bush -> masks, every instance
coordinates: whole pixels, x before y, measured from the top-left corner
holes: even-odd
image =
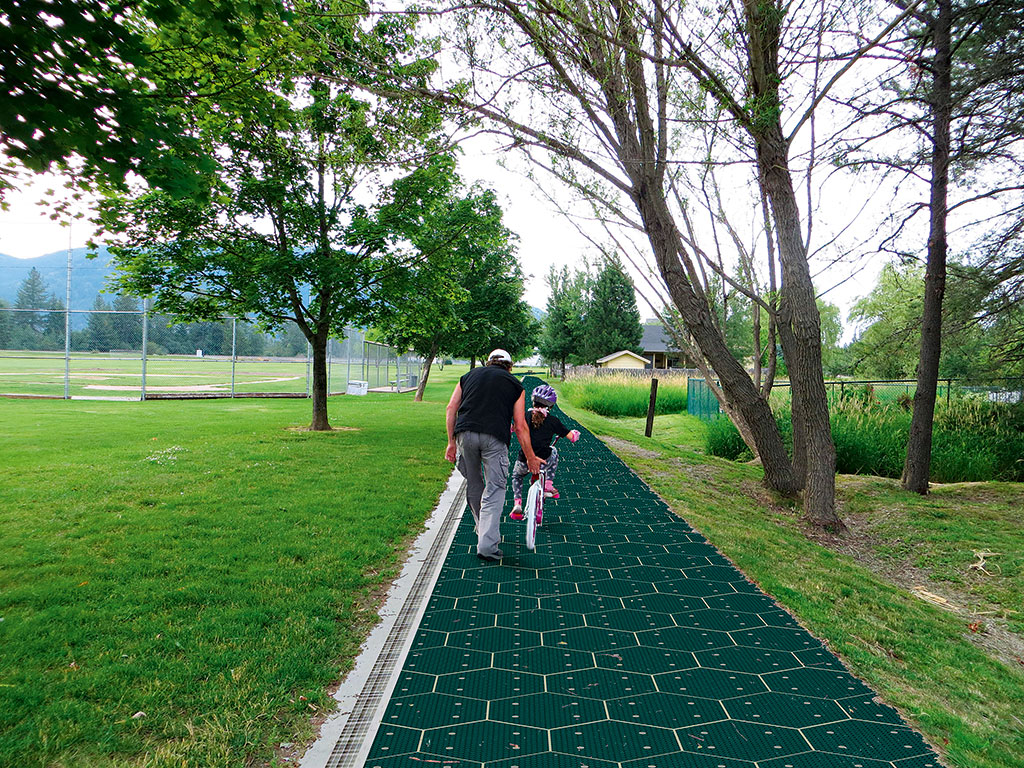
[[[646,416],[650,398],[650,380],[638,379],[624,375],[580,377],[564,381],[558,388],[559,394],[567,398],[573,405],[607,417],[616,418]],[[687,412],[687,389],[685,381],[679,383],[659,381],[655,413],[660,414]]]
[[[1024,481],[1024,407],[960,399],[937,405],[934,423],[930,479],[935,482],[991,481]],[[830,412],[832,434],[836,449],[836,472],[847,474],[865,474],[895,478],[902,474],[911,419],[911,414],[897,403],[884,404],[861,397],[850,397],[835,403]],[[710,454],[733,460],[742,455],[743,444],[738,432],[731,422],[724,418],[708,424],[705,447]],[[775,414],[783,439],[791,452],[792,436],[789,410]]]
[[[736,428],[727,417],[722,416],[708,422],[705,434],[705,450],[711,455],[735,461],[750,456],[750,452]]]

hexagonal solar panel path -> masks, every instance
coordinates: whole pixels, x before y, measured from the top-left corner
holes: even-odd
[[[560,420],[583,433],[577,444],[561,443],[557,483],[561,498],[547,502],[535,553],[524,548],[524,525],[502,518],[504,560],[499,565],[476,559],[472,516],[467,507],[365,764],[371,768],[941,768],[930,747],[823,646],[674,513],[606,446],[556,408]],[[528,377],[527,390],[541,382]]]

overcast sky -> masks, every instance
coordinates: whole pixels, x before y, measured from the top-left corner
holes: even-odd
[[[575,267],[596,255],[596,248],[545,199],[534,183],[519,173],[500,167],[497,154],[485,150],[484,145],[468,145],[460,164],[460,171],[467,183],[480,181],[496,190],[504,205],[506,225],[519,235],[519,257],[526,276],[526,299],[531,305],[544,309],[549,294],[544,279],[550,265]],[[39,205],[47,190],[60,188],[60,179],[52,176],[39,176],[8,195],[10,210],[0,212],[0,252],[18,258],[30,258],[74,247],[85,246],[90,234],[88,224],[74,221],[70,229],[51,219],[47,209]],[[845,265],[829,269],[815,280],[820,290],[842,283],[825,297],[842,308],[844,316],[856,299],[866,294],[874,284],[880,264]],[[650,317],[651,313],[645,301],[638,297],[638,304],[642,318]],[[640,289],[649,291],[643,281],[634,274],[634,279]],[[852,329],[846,326],[844,336],[849,339]],[[570,202],[563,195],[562,204]]]

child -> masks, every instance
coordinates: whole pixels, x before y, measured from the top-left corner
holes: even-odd
[[[568,438],[573,444],[581,437],[578,430],[568,430],[549,410],[557,402],[557,395],[551,386],[543,384],[534,389],[532,393],[533,406],[527,413],[531,444],[536,455],[545,461],[544,470],[546,476],[545,491],[545,498],[559,498],[558,492],[552,484],[558,462],[558,451],[551,443],[555,435]],[[523,478],[530,474],[523,451],[520,450],[512,474],[512,481],[514,504],[510,517],[514,520],[524,519],[522,508],[522,494]]]

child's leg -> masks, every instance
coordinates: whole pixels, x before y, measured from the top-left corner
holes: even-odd
[[[551,446],[551,454],[544,466],[545,474],[547,483],[553,483],[558,464],[559,457],[557,447]]]
[[[530,473],[527,466],[524,462],[517,460],[513,468],[512,477],[512,481],[513,499],[522,499],[522,494],[523,478]]]

